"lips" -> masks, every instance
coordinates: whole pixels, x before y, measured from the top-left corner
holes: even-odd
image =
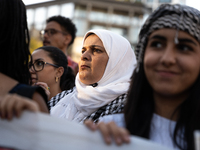
[[[158,70],[156,71],[160,76],[165,77],[170,77],[180,74],[176,72],[175,71],[165,70]]]
[[[81,69],[90,68],[88,65],[81,65]]]

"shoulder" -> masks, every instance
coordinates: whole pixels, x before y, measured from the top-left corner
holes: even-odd
[[[27,97],[31,99],[33,95],[33,94],[36,90],[37,87],[32,86],[24,84],[18,83],[20,84],[18,84],[9,91],[9,93],[15,93],[20,95],[23,96]]]
[[[85,118],[86,119],[90,119],[94,121],[94,122],[98,122],[101,117],[109,115],[114,114],[122,113],[124,109],[125,101],[126,103],[127,94],[126,93],[119,96],[115,99],[109,103],[100,108],[94,112],[90,115]]]
[[[50,109],[56,105],[59,101],[67,95],[73,92],[74,90],[75,92],[75,87],[74,87],[69,90],[62,91],[62,92],[57,94],[56,96],[52,97],[48,103],[48,105],[49,109]]]
[[[37,86],[32,86],[24,84],[20,84],[20,83],[18,84],[14,87],[13,88],[9,93],[15,93],[25,97],[27,97],[31,99],[33,98],[33,94],[36,92],[40,94],[42,96],[46,103],[47,103],[47,96],[45,92],[41,87]]]
[[[35,101],[39,104],[40,110],[43,112],[48,112],[47,105],[47,96],[43,88],[42,88],[38,86],[32,86],[24,84],[20,84],[20,83],[18,84],[12,89],[11,90],[9,93],[15,93],[21,96],[22,96],[26,97]]]

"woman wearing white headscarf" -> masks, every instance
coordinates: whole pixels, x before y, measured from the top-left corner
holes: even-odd
[[[99,118],[105,115],[116,113],[120,113],[123,107],[117,107],[124,105],[126,98],[126,94],[128,90],[130,83],[130,79],[132,74],[135,67],[136,61],[135,55],[132,49],[130,43],[126,39],[119,35],[107,30],[100,29],[98,30],[92,30],[86,33],[84,37],[83,43],[82,54],[81,59],[79,63],[79,73],[77,74],[75,83],[76,85],[73,89],[68,91],[64,91],[51,99],[49,103],[51,110],[51,115],[76,121],[81,122],[87,118],[93,119],[94,121],[98,121]]]

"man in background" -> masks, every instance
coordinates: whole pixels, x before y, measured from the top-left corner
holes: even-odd
[[[77,30],[75,25],[70,19],[59,15],[60,16],[55,16],[51,17],[46,20],[46,25],[45,29],[41,31],[41,33],[43,41],[43,45],[46,46],[53,46],[58,48],[63,51],[66,56],[67,56],[68,62],[68,66],[70,66],[74,71],[75,75],[77,74],[78,70],[78,64],[72,60],[68,54],[67,53],[67,49],[68,49],[70,45],[72,45],[76,36],[76,32]]]

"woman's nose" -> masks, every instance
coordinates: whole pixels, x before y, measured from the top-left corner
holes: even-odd
[[[89,50],[86,50],[81,56],[81,60],[91,60],[91,55]]]
[[[161,57],[161,63],[167,66],[169,66],[175,63],[176,61],[176,52],[174,48],[175,47],[169,46],[167,47],[166,48],[163,52],[162,56]]]
[[[33,64],[29,69],[30,74],[31,73],[35,73],[35,71],[33,67]]]

